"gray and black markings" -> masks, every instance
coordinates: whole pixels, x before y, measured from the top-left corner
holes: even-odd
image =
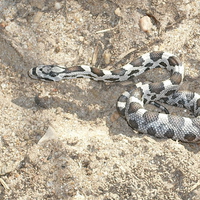
[[[121,69],[117,69],[112,71],[95,68],[85,65],[76,66],[68,68],[57,65],[43,65],[30,69],[29,76],[34,79],[37,79],[53,81],[59,81],[63,79],[84,78],[89,78],[96,81],[113,82],[126,81],[151,69],[158,68],[162,68],[171,72],[171,77],[164,81],[147,84],[138,84],[134,86],[132,91],[123,93],[117,101],[117,109],[121,116],[123,116],[131,127],[141,133],[145,133],[156,137],[165,138],[170,138],[174,140],[179,140],[185,142],[200,142],[200,119],[196,116],[200,116],[200,96],[199,94],[187,91],[180,91],[178,90],[184,78],[184,68],[179,59],[172,54],[159,51],[145,54],[125,65]],[[161,113],[152,112],[148,111],[144,108],[144,104],[150,103],[155,105],[168,113],[166,109],[156,102],[157,101],[163,102],[173,106],[183,107],[193,112],[194,114],[197,118],[188,118]]]

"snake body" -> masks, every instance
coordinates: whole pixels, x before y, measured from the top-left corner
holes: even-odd
[[[163,81],[146,84],[139,83],[134,86],[133,90],[124,92],[117,100],[117,109],[120,115],[123,116],[131,127],[139,132],[148,134],[162,138],[170,138],[174,140],[179,140],[185,142],[200,142],[200,118],[197,117],[200,115],[200,95],[196,93],[188,91],[180,91],[178,90],[184,78],[184,67],[180,61],[179,58],[172,54],[165,52],[158,51],[156,52],[147,53],[125,65],[121,69],[117,69],[112,71],[95,68],[85,65],[76,66],[68,68],[57,65],[42,65],[30,69],[29,74],[30,78],[52,81],[59,81],[63,79],[82,78],[89,78],[96,81],[113,82],[126,81],[151,69],[158,68],[162,68],[171,72],[171,75],[169,79]],[[158,101],[174,106],[184,107],[194,113],[195,118],[189,118],[167,114],[148,111],[144,107],[145,104],[151,103],[156,105],[156,101]]]

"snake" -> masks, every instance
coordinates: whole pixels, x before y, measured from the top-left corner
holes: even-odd
[[[140,83],[135,84],[132,89],[123,93],[118,99],[116,104],[117,110],[121,116],[125,119],[130,127],[139,133],[148,134],[160,138],[170,138],[176,141],[200,143],[200,118],[198,117],[200,114],[200,95],[197,93],[185,90],[179,90],[184,78],[184,67],[179,58],[171,53],[160,51],[152,51],[154,52],[147,53],[126,64],[119,69],[109,70],[96,68],[86,65],[79,65],[66,68],[65,66],[57,65],[41,65],[34,67],[29,70],[28,75],[33,79],[39,79],[45,81],[59,81],[64,79],[87,78],[97,81],[110,82],[118,82],[130,80],[145,72],[150,74],[149,70],[157,68],[165,69],[171,73],[170,77],[165,80],[156,82]],[[160,104],[163,103],[173,106],[185,108],[193,113],[194,117],[184,117],[171,114]],[[156,112],[145,109],[145,104],[153,104],[166,112]]]

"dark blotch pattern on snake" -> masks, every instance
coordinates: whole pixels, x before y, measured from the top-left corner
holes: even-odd
[[[117,101],[117,109],[121,116],[123,116],[131,127],[141,133],[149,134],[161,138],[170,138],[174,140],[179,140],[185,142],[200,142],[200,118],[197,117],[200,115],[200,95],[196,93],[188,91],[180,91],[178,90],[184,78],[184,67],[175,55],[169,53],[158,51],[160,52],[153,52],[145,54],[122,67],[122,68],[111,71],[102,69],[95,68],[85,65],[76,66],[68,68],[57,65],[43,65],[30,69],[29,74],[30,78],[52,81],[59,81],[63,79],[85,78],[89,78],[96,81],[113,82],[126,81],[143,73],[155,68],[162,68],[171,72],[171,76],[169,79],[159,82],[144,84],[140,83],[134,86],[133,85],[133,90],[124,92]],[[144,107],[144,104],[151,103],[164,110],[164,107],[155,102],[158,101],[174,106],[184,107],[192,112],[196,118],[189,118],[167,114],[147,111]]]

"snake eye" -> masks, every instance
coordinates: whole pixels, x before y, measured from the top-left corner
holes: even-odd
[[[48,74],[52,77],[56,77],[57,75],[57,73],[52,71]]]

